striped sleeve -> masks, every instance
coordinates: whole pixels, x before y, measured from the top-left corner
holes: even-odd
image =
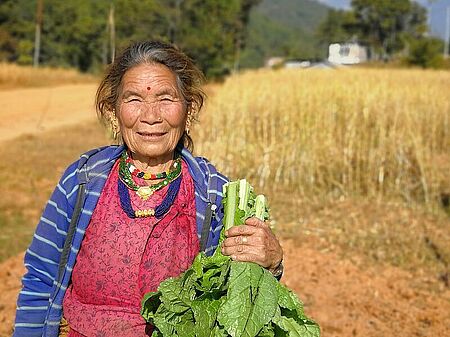
[[[223,197],[222,191],[223,185],[229,180],[225,176],[217,172],[216,168],[206,159],[202,157],[196,157],[197,164],[199,165],[200,170],[206,173],[207,178],[205,182],[208,198],[208,200],[215,204],[207,242],[208,244],[205,250],[205,254],[209,256],[213,254],[218,245],[221,230],[223,226],[222,196]]]
[[[50,298],[55,281],[59,262],[73,209],[76,199],[78,186],[76,172],[77,163],[73,163],[65,172],[48,201],[38,224],[30,245],[26,252],[24,262],[27,271],[22,280],[22,288],[18,297],[14,332],[13,337],[28,336],[26,337],[42,336],[44,323],[47,313]]]

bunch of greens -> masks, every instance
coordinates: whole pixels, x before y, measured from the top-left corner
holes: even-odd
[[[145,320],[154,326],[152,337],[170,336],[193,337],[252,337],[256,336],[265,337],[277,336],[318,337],[320,333],[319,326],[304,314],[302,304],[293,292],[281,284],[265,269],[255,263],[236,262],[221,254],[220,246],[210,258],[201,253],[196,257],[191,268],[176,278],[167,279],[160,284],[158,291],[146,294],[143,300],[141,313]],[[224,187],[224,229],[222,230],[220,242],[223,240],[225,231],[234,225],[241,225],[249,217],[268,218],[268,210],[264,196],[255,196],[252,187],[244,180],[227,183]]]

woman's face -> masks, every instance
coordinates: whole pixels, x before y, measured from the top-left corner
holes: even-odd
[[[172,159],[174,150],[185,129],[187,114],[186,104],[177,85],[175,74],[166,66],[159,64],[141,64],[130,69],[124,74],[119,92],[118,111],[118,117],[123,140],[133,154],[134,158],[145,162],[152,161],[162,163]]]

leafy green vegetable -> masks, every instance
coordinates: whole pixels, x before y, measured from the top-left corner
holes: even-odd
[[[152,337],[178,336],[183,337],[280,337],[288,336],[303,337],[320,337],[320,327],[304,314],[302,303],[295,294],[275,279],[269,271],[254,263],[236,262],[221,254],[220,244],[212,256],[208,257],[203,253],[198,254],[191,267],[177,278],[169,278],[161,283],[157,292],[148,293],[143,297],[141,313],[145,320],[155,327]],[[255,196],[253,189],[245,179],[228,183],[224,187],[224,228],[221,234],[220,243],[224,240],[224,232],[232,226],[243,224],[247,218],[255,216],[263,220],[269,219],[268,209],[264,195]]]

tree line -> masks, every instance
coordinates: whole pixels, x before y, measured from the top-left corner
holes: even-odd
[[[220,76],[237,67],[240,50],[246,46],[246,29],[251,8],[262,0],[229,0],[225,1],[209,0],[81,0],[74,1],[42,0],[41,45],[39,59],[41,65],[75,67],[82,71],[96,72],[109,62],[115,50],[119,50],[133,41],[148,39],[156,39],[174,43],[194,59],[208,76]],[[2,0],[0,4],[0,61],[15,62],[21,64],[32,64],[35,45],[36,17],[38,5],[37,0]]]
[[[401,58],[424,67],[437,66],[442,60],[443,42],[427,35],[427,11],[413,0],[351,0],[351,9],[346,11],[330,9],[327,15],[319,3],[295,0],[236,0],[77,0],[1,0],[0,5],[0,60],[22,64],[32,64],[35,51],[36,22],[42,18],[39,63],[48,66],[73,67],[85,72],[97,72],[112,60],[115,51],[121,49],[132,40],[157,39],[174,43],[194,59],[209,77],[219,77],[241,67],[262,67],[265,58],[272,56],[282,56],[294,59],[325,59],[329,43],[356,41],[369,47],[371,58],[387,61]],[[253,9],[260,4],[257,9],[272,9],[263,15]],[[317,16],[316,22],[308,21],[309,17]],[[42,2],[42,15],[39,15],[39,2]],[[301,17],[300,13],[308,13],[308,18]]]

